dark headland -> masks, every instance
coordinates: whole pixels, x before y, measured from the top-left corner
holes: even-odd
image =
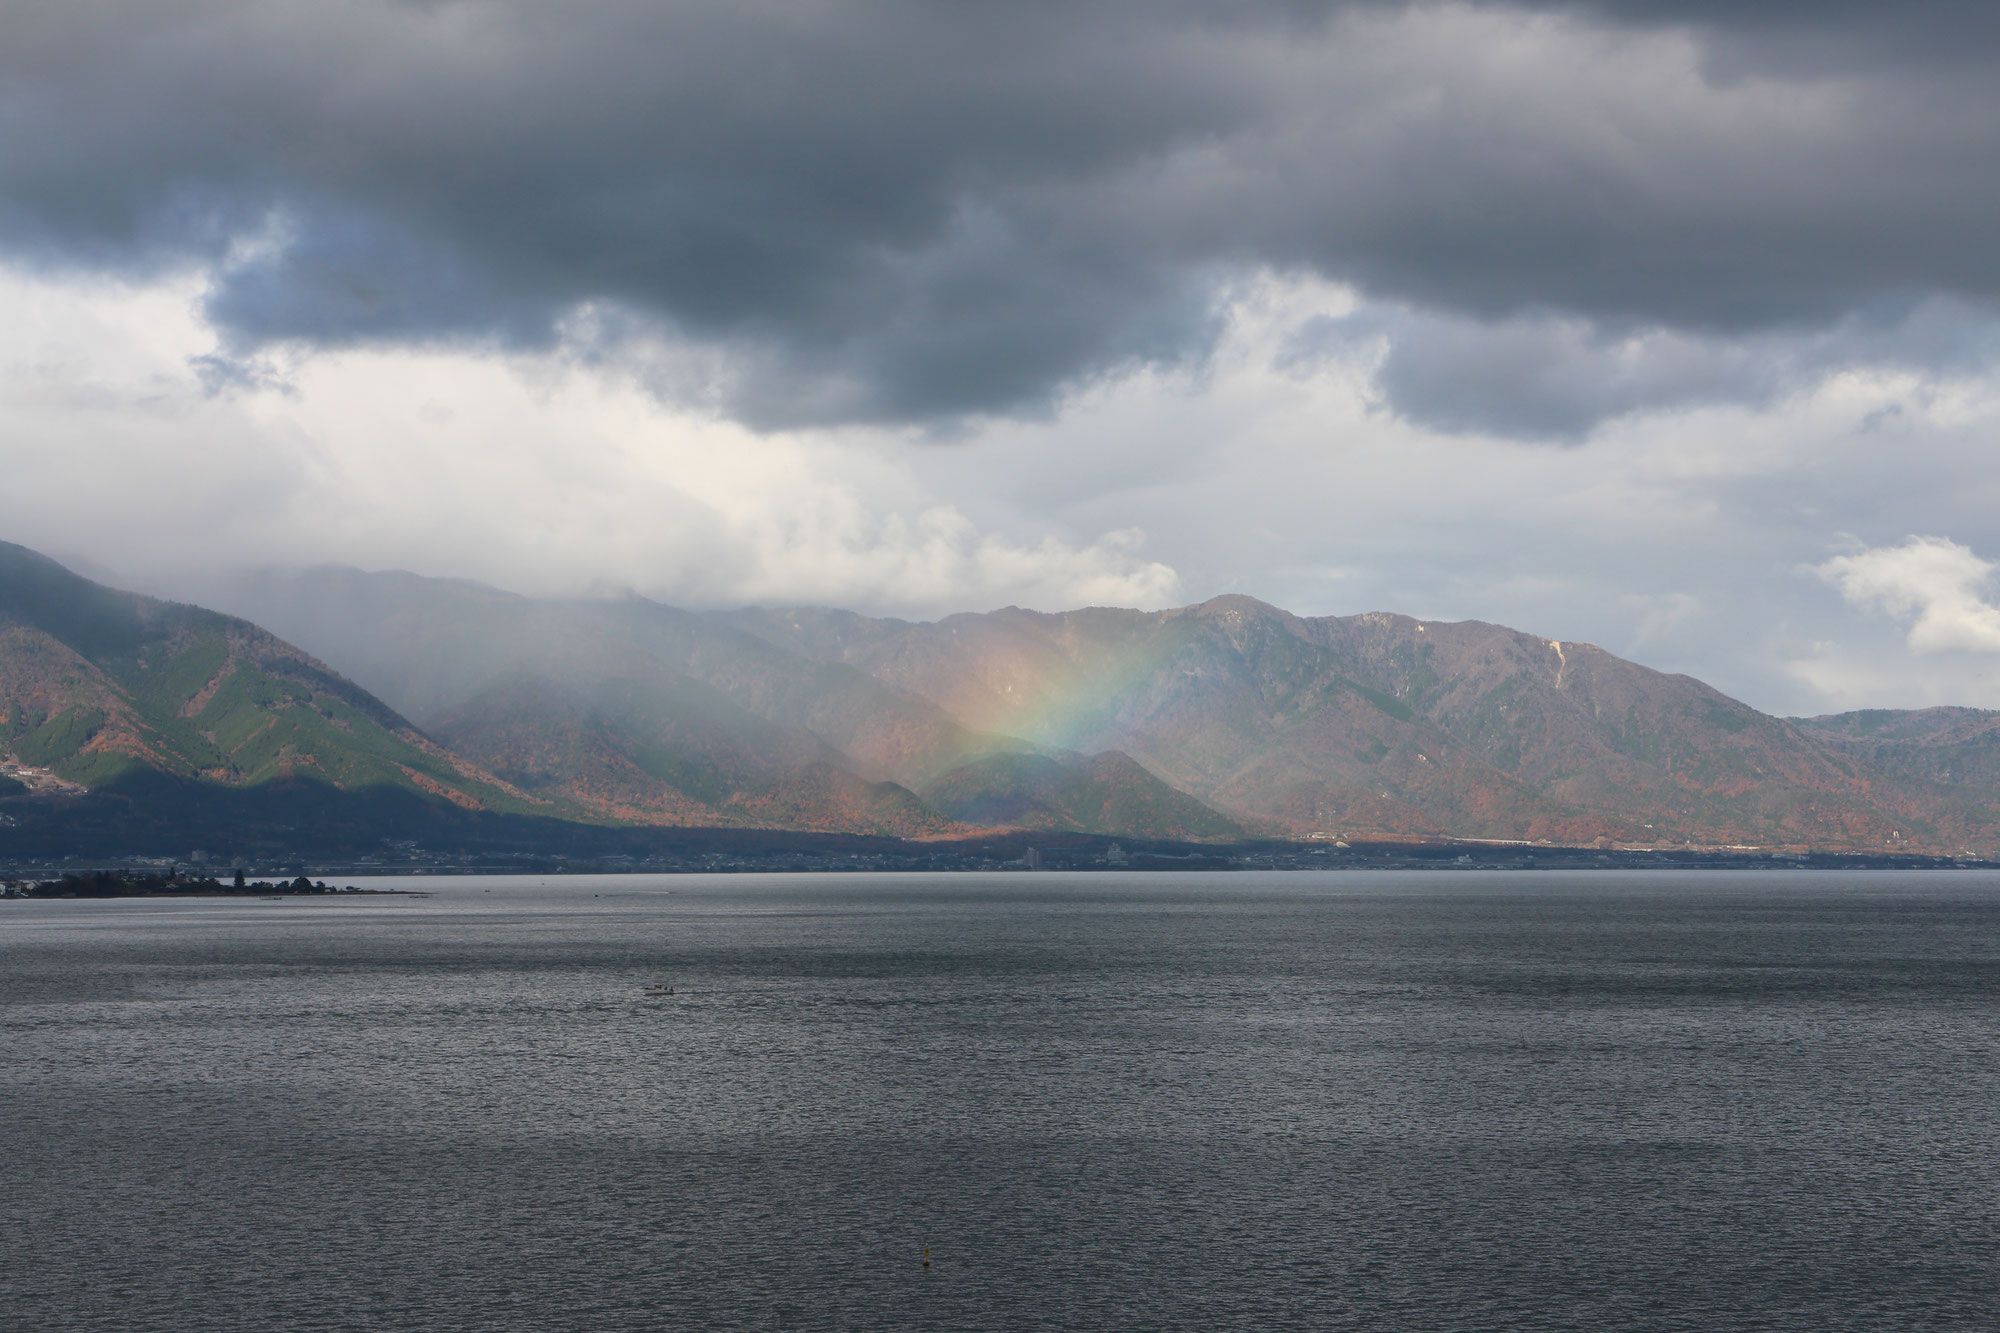
[[[94,870],[82,872],[71,871],[49,879],[34,875],[10,876],[0,883],[0,896],[27,899],[126,898],[131,897],[278,897],[399,894],[405,891],[335,886],[302,875],[288,881],[248,881],[240,874],[229,884],[210,877],[187,876],[173,871],[161,875],[109,870]]]

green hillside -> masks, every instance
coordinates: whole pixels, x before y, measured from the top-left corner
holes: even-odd
[[[995,754],[953,771],[923,789],[923,800],[938,810],[968,824],[1084,832],[1136,838],[1195,840],[1233,837],[1245,832],[1240,824],[1163,782],[1121,752],[1092,755]]]
[[[523,796],[441,749],[379,701],[303,653],[248,623],[205,610],[103,588],[22,547],[0,543],[0,748],[17,760],[87,789],[115,788],[151,776],[222,787],[255,787],[281,780],[302,780],[349,792],[386,787],[469,810],[555,814],[550,803]]]
[[[612,679],[568,686],[540,677],[516,676],[490,686],[462,705],[432,719],[431,730],[440,741],[526,792],[583,805],[628,822],[857,832],[907,837],[935,836],[952,830],[952,824],[899,784],[869,781],[845,768],[839,752],[802,729],[780,726],[751,714],[705,684],[658,672],[646,679]]]

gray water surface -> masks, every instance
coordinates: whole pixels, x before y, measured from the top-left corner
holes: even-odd
[[[2000,878],[1990,874],[1553,873],[417,879],[430,898],[0,902],[0,1326],[12,1329],[1312,1328],[1317,1329],[1992,1329],[2000,1316]]]

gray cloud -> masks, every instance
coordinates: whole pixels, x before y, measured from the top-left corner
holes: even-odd
[[[583,5],[82,0],[60,5],[0,4],[0,245],[42,264],[130,270],[193,261],[215,266],[209,313],[239,354],[279,341],[471,340],[535,346],[587,303],[613,313],[599,328],[658,328],[728,357],[722,406],[755,423],[922,420],[1039,409],[1064,387],[1123,364],[1200,358],[1214,335],[1209,303],[1219,277],[1251,266],[1310,271],[1355,284],[1411,316],[1384,370],[1391,401],[1434,423],[1561,435],[1638,406],[1770,393],[1809,353],[1758,360],[1746,347],[1763,337],[1837,338],[1867,311],[1940,293],[1978,304],[2000,292],[2000,256],[1989,237],[2000,194],[1996,22],[1975,6],[1605,3],[1515,9],[1322,4],[1087,3],[962,6],[879,0],[716,6],[611,0]],[[1593,390],[1609,347],[1633,329],[1662,331],[1652,361]],[[1525,326],[1526,378],[1466,329]]]
[[[1726,35],[1730,40],[1717,51],[1721,62],[1738,66],[1773,65],[1801,68],[1894,64],[1913,59],[1929,63],[1959,59],[1983,62],[2000,46],[2000,13],[1976,0],[1908,0],[1892,5],[1876,0],[1764,0],[1750,5],[1731,0],[1548,0],[1542,7],[1649,25],[1677,25]]]
[[[1528,441],[1579,443],[1604,422],[1653,410],[1732,403],[1765,407],[1787,395],[1810,390],[1831,374],[1862,367],[1928,376],[1982,373],[2000,364],[2000,321],[1989,311],[1940,297],[1921,302],[1891,302],[1847,315],[1825,327],[1787,327],[1746,333],[1697,335],[1656,325],[1642,327],[1543,313],[1490,322],[1411,308],[1373,305],[1344,318],[1315,317],[1294,333],[1286,357],[1293,366],[1310,371],[1323,357],[1376,355],[1374,384],[1383,405],[1409,421],[1444,432],[1489,434]]]

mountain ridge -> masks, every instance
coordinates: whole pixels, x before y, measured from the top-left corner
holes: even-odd
[[[467,581],[326,567],[247,578],[226,599],[241,619],[100,588],[18,547],[0,562],[0,748],[50,757],[88,786],[101,778],[79,756],[108,752],[190,781],[255,784],[279,773],[270,745],[203,768],[167,704],[209,722],[219,699],[271,731],[340,709],[425,759],[388,772],[379,754],[341,757],[325,724],[293,748],[289,772],[387,784],[477,811],[503,810],[617,825],[773,829],[946,839],[1007,827],[1147,838],[1430,838],[1669,847],[1760,846],[1947,854],[2000,849],[2000,717],[1970,708],[1773,718],[1687,675],[1658,672],[1589,644],[1547,639],[1481,621],[1438,622],[1382,612],[1304,618],[1238,593],[1160,612],[1103,607],[1044,613],[1013,607],[919,622],[816,607],[690,611],[640,598],[529,598]],[[127,641],[146,617],[200,630],[159,655],[159,674]],[[64,710],[37,704],[37,681],[69,680]]]
[[[463,807],[526,810],[539,804],[441,748],[389,707],[311,656],[245,620],[192,606],[103,588],[24,548],[0,542],[0,741],[16,759],[86,788],[112,784],[142,768],[175,778],[249,787],[286,777],[315,776],[338,788],[384,784],[419,791]]]
[[[1993,843],[1994,788],[1943,794],[1900,772],[1862,772],[1855,752],[1797,723],[1765,715],[1690,676],[1652,671],[1588,644],[1542,638],[1481,621],[1428,622],[1384,612],[1307,619],[1237,594],[1166,611],[1003,612],[886,624],[803,608],[723,612],[734,623],[783,643],[848,662],[952,710],[970,725],[1013,731],[1042,744],[1124,749],[1174,785],[1229,813],[1274,821],[1288,833],[1431,834],[1531,840],[1867,847]]]

